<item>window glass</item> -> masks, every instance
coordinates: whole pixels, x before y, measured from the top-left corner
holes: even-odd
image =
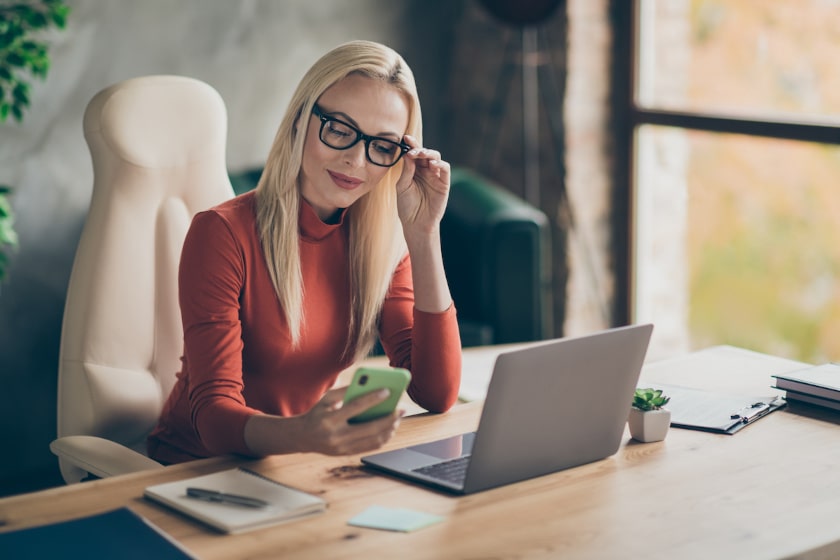
[[[692,131],[666,127],[644,126],[638,130],[635,224],[635,319],[657,324],[659,353],[668,354],[720,344],[729,344],[810,362],[840,360],[840,152],[840,147],[794,141]]]
[[[639,3],[639,73],[637,101],[642,107],[693,112],[707,112],[761,119],[840,122],[840,71],[836,68],[840,57],[840,0],[644,0]]]

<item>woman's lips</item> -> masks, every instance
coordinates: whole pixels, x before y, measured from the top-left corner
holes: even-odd
[[[339,187],[346,190],[351,190],[357,188],[363,181],[359,179],[341,174],[336,172],[328,171],[329,174],[334,183]]]

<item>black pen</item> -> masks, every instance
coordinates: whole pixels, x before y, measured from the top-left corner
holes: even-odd
[[[261,508],[266,507],[270,504],[265,501],[255,498],[205,489],[191,487],[186,490],[187,497],[212,502],[232,504],[255,508]]]

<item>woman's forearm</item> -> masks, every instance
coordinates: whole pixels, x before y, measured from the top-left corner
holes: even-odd
[[[415,307],[421,311],[433,313],[441,313],[450,307],[452,300],[445,274],[442,256],[439,230],[437,229],[432,232],[420,235],[406,235],[406,240],[411,260],[412,277],[414,287]]]
[[[257,414],[249,418],[245,425],[244,436],[245,444],[254,455],[263,456],[292,453],[303,451],[300,447],[300,417],[284,417],[265,414]]]

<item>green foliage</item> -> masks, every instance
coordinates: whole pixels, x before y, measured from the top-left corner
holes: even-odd
[[[61,29],[65,27],[70,8],[64,4],[64,0],[43,0],[37,1],[0,4],[0,122],[5,121],[10,115],[18,122],[22,121],[24,110],[30,105],[30,83],[32,78],[44,79],[49,69],[48,44],[36,38],[39,33],[53,26]]]
[[[664,395],[662,390],[650,388],[637,388],[634,395],[632,406],[644,411],[657,410],[661,408],[670,401],[670,397]]]
[[[831,223],[832,204],[824,194],[807,192],[803,185],[787,195],[770,192],[762,198],[753,195],[749,210],[750,225],[738,228],[731,225],[746,219],[732,209],[733,203],[719,205],[718,213],[726,216],[712,229],[726,235],[722,240],[708,241],[698,250],[691,270],[689,324],[693,346],[699,347],[717,344],[727,344],[813,363],[831,360],[831,355],[838,352],[836,332],[839,323],[840,297],[834,288],[840,275],[840,256],[837,251],[837,226]],[[813,202],[825,208],[796,208],[796,200]],[[829,192],[831,187],[828,181],[824,192]]]
[[[14,222],[14,215],[8,197],[11,189],[4,185],[0,185],[0,283],[6,278],[6,272],[10,259],[9,253],[17,248],[18,244],[17,234],[13,228]]]
[[[49,69],[48,44],[36,36],[53,26],[61,29],[65,27],[70,8],[61,0],[35,0],[27,2],[0,2],[0,123],[4,122],[11,116],[18,122],[22,121],[24,112],[30,105],[31,80],[35,78],[44,79]],[[8,197],[12,188],[0,184],[0,283],[5,278],[11,251],[18,247],[18,239],[14,228],[14,214]]]

